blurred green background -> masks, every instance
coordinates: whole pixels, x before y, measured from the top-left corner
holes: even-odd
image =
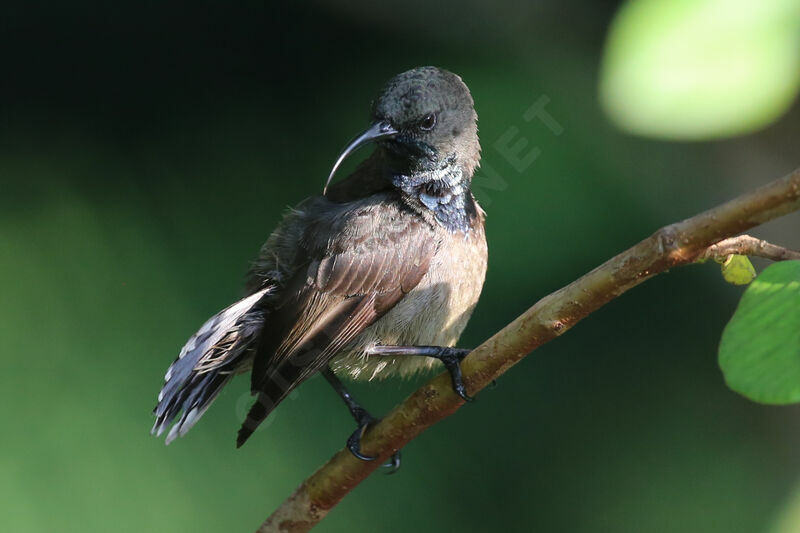
[[[432,63],[459,73],[471,88],[477,106],[485,165],[497,173],[479,193],[488,214],[490,265],[483,296],[461,344],[475,346],[536,301],[659,228],[785,174],[799,163],[800,109],[792,103],[792,76],[758,120],[711,131],[722,140],[693,142],[646,139],[623,133],[599,107],[615,84],[627,84],[600,69],[620,64],[602,52],[619,3],[590,0],[433,3],[409,0],[400,5],[364,2],[273,5],[253,1],[231,6],[216,2],[58,5],[9,3],[0,8],[0,290],[0,334],[3,371],[0,407],[0,531],[251,531],[306,477],[342,445],[352,429],[351,417],[321,378],[311,379],[277,410],[245,448],[234,449],[235,433],[250,401],[245,378],[234,381],[189,435],[168,447],[149,435],[151,412],[166,367],[202,321],[240,296],[246,268],[285,208],[320,190],[332,162],[346,141],[367,124],[369,103],[386,79],[410,67]],[[793,531],[791,498],[800,477],[800,409],[758,406],[726,389],[716,363],[717,340],[743,289],[723,283],[716,265],[701,265],[659,276],[595,313],[568,334],[536,351],[468,406],[409,444],[397,476],[372,475],[319,525],[320,532],[371,531],[763,532],[784,520],[782,533]],[[376,414],[387,411],[420,383],[391,381],[353,386],[353,393]],[[753,234],[800,249],[797,215],[761,227]],[[521,173],[496,144],[511,132],[539,154]],[[543,97],[562,134],[522,115]]]

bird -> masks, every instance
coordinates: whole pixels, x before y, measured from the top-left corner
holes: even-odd
[[[357,427],[347,440],[347,449],[360,460],[375,459],[361,451],[360,440],[366,428],[377,420],[351,396],[341,379],[380,380],[392,376],[410,376],[442,364],[450,374],[454,391],[465,400],[471,400],[462,381],[460,362],[471,350],[455,347],[480,297],[487,269],[488,254],[484,224],[486,215],[470,191],[471,180],[480,163],[477,116],[470,90],[457,74],[427,65],[403,72],[389,80],[371,106],[371,125],[344,148],[330,171],[322,194],[309,197],[288,211],[263,245],[249,272],[244,297],[213,316],[188,340],[167,370],[154,412],[156,419],[151,433],[161,436],[167,429],[166,444],[185,434],[199,419],[234,375],[250,372],[251,392],[256,398],[237,436],[239,448],[287,395],[314,374],[321,373],[349,408]],[[367,143],[376,148],[348,177],[330,184],[343,161]],[[391,459],[399,465],[399,453]]]

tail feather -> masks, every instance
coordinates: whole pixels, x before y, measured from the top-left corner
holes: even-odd
[[[212,373],[198,376],[199,380],[194,379],[183,389],[180,401],[175,403],[176,411],[170,420],[164,419],[155,431],[159,437],[166,427],[177,414],[177,408],[181,411],[178,421],[170,428],[165,441],[167,445],[177,438],[184,436],[205,412],[233,374]]]
[[[268,416],[292,391],[302,379],[301,375],[309,373],[308,368],[293,364],[289,360],[286,364],[280,365],[272,371],[264,386],[263,390],[258,393],[256,401],[251,408],[237,435],[237,447],[241,447]]]
[[[176,359],[170,366],[165,375],[165,382],[158,396],[158,402],[154,410],[156,420],[151,432],[159,437],[175,419],[180,416],[168,433],[166,439],[167,444],[186,433],[204,413],[232,376],[239,371],[243,370],[250,364],[251,348],[263,325],[265,312],[260,302],[272,293],[275,287],[269,286],[235,303],[209,319],[187,342]]]
[[[273,403],[265,393],[259,393],[256,401],[251,407],[243,424],[239,430],[237,436],[237,448],[242,446],[250,437],[256,429],[266,418],[272,410],[269,406]]]
[[[288,395],[289,391],[275,391],[278,395],[270,394],[270,392],[260,392],[257,397],[256,401],[251,407],[237,435],[237,448],[240,447],[247,441],[257,428],[283,399]]]

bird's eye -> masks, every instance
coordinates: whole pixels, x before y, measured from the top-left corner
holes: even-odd
[[[424,131],[429,131],[433,129],[436,125],[437,117],[435,113],[429,113],[421,120],[419,124],[419,128]]]

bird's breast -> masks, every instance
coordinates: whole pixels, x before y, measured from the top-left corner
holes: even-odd
[[[337,373],[357,379],[372,379],[396,374],[410,375],[438,364],[434,359],[414,356],[380,357],[363,355],[368,348],[375,345],[419,345],[454,346],[462,333],[480,296],[487,267],[487,247],[482,223],[468,232],[451,232],[443,228],[437,228],[433,235],[438,241],[437,250],[426,273],[419,283],[390,310],[355,339],[348,350],[332,362]]]

